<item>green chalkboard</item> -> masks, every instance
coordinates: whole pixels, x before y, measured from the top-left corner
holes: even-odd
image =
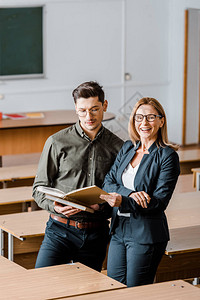
[[[43,29],[42,31],[43,24],[42,13],[43,7],[27,7],[21,8],[0,8],[0,76],[5,76],[39,74],[43,74]]]

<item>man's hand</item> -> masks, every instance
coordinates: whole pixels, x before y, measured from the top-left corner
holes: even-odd
[[[100,198],[108,202],[108,204],[112,207],[119,207],[121,204],[122,200],[122,196],[120,194],[114,193],[110,193],[107,195],[100,195]]]
[[[142,206],[142,208],[147,208],[147,206],[150,202],[151,198],[150,197],[146,192],[142,191],[138,192],[135,192],[130,194],[129,197],[133,198],[138,205]]]
[[[71,206],[64,206],[61,204],[57,202],[54,202],[54,209],[57,213],[65,215],[66,217],[70,217],[70,216],[78,213],[82,211],[81,210],[73,207]]]

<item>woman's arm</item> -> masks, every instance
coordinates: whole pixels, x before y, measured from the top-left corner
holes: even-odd
[[[160,172],[157,181],[153,190],[152,195],[150,195],[151,199],[146,208],[142,208],[141,206],[136,204],[135,200],[131,199],[132,198],[122,195],[122,202],[120,208],[120,212],[124,213],[129,212],[137,211],[139,213],[143,214],[158,213],[165,210],[170,200],[174,190],[180,171],[179,161],[178,154],[174,151],[168,156],[164,158],[161,164],[160,168]]]

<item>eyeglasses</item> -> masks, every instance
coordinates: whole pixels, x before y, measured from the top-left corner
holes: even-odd
[[[87,114],[88,113],[92,115],[98,115],[99,112],[101,108],[94,108],[87,110],[83,109],[77,110],[76,113],[81,117],[85,117]]]
[[[134,120],[137,122],[142,122],[145,117],[148,122],[152,122],[155,121],[156,117],[162,118],[163,116],[161,115],[149,114],[147,115],[137,114],[134,116]]]

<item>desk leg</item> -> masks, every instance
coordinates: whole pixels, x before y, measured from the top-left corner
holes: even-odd
[[[200,282],[200,278],[197,277],[196,279],[195,277],[192,283],[194,285],[198,285]]]
[[[4,255],[4,233],[2,229],[0,229],[0,253],[3,257]]]
[[[3,181],[2,184],[3,182],[3,189],[7,188],[8,184],[7,181]]]
[[[12,261],[13,261],[13,237],[11,233],[8,233],[8,259]]]
[[[196,178],[196,187],[197,191],[200,191],[200,173],[198,172],[197,171]]]

